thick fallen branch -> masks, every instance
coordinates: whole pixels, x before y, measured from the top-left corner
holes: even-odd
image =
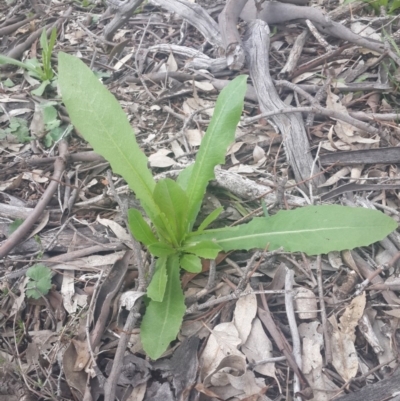
[[[269,27],[264,21],[256,20],[250,24],[248,38],[244,43],[251,76],[257,95],[262,113],[275,112],[275,110],[284,109],[285,105],[277,93],[269,73]],[[284,145],[288,161],[292,168],[297,182],[302,182],[307,180],[316,175],[312,180],[315,187],[317,187],[325,181],[323,176],[319,174],[319,168],[313,166],[313,159],[311,155],[310,148],[301,113],[294,113],[287,115],[273,115],[271,118],[275,124],[279,129],[281,134],[284,139]]]
[[[37,204],[34,210],[26,219],[8,238],[0,247],[0,258],[5,257],[27,234],[35,223],[40,217],[56,191],[63,173],[64,173],[66,156],[68,149],[67,143],[62,140],[59,145],[59,156],[54,164],[54,173],[51,181],[43,195]]]
[[[143,0],[131,0],[127,2],[112,1],[108,1],[111,9],[116,9],[117,11],[112,21],[105,27],[104,32],[104,40],[111,41],[113,36],[116,31],[120,28],[132,17],[133,13],[143,2]]]
[[[287,114],[303,112],[307,112],[312,113],[319,114],[335,119],[340,120],[352,125],[357,128],[361,130],[365,131],[373,135],[379,135],[381,131],[367,123],[358,120],[354,118],[349,115],[332,110],[327,109],[319,106],[303,107],[285,107],[282,101],[283,108],[264,112],[261,114],[254,117],[247,118],[244,122],[249,123],[261,118],[268,118],[274,116],[278,114]]]
[[[19,59],[21,57],[25,50],[29,49],[32,44],[41,36],[43,29],[42,26],[26,38],[23,42],[19,44],[8,52],[7,56],[15,59]],[[72,12],[72,7],[70,7],[55,23],[49,24],[45,26],[46,30],[47,37],[49,37],[54,27],[59,30],[61,26],[69,17]]]
[[[359,35],[354,33],[348,28],[341,24],[331,20],[329,16],[323,14],[321,10],[311,7],[303,7],[291,4],[285,4],[277,2],[265,2],[261,4],[259,12],[253,1],[248,1],[240,16],[244,20],[249,22],[255,19],[261,19],[269,24],[276,24],[299,19],[305,20],[308,19],[314,23],[320,32],[331,35],[354,44],[374,51],[380,54],[386,53],[400,66],[400,58],[391,49],[387,50],[384,43],[369,38],[365,38]]]
[[[225,54],[229,68],[233,70],[239,70],[243,67],[245,60],[245,53],[241,44],[241,40],[240,35],[236,27],[236,24],[242,11],[248,0],[227,0],[225,7],[219,16],[219,25],[221,33],[223,46],[225,50]]]
[[[222,39],[217,24],[209,14],[198,4],[182,0],[151,0],[151,3],[178,14],[192,25],[198,29],[208,42],[215,46],[220,47],[222,44]]]

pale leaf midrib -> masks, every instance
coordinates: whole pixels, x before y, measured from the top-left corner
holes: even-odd
[[[354,230],[358,227],[350,226],[339,226],[341,227],[319,228],[314,228],[299,230],[273,231],[261,233],[241,235],[242,236],[233,236],[229,238],[219,239],[217,237],[218,233],[215,233],[214,236],[219,244],[227,242],[232,241],[256,238],[268,236],[282,236],[282,235],[286,236],[307,233],[313,233],[321,231],[325,232],[329,232],[341,230]],[[370,227],[368,226],[364,226],[361,228],[365,229],[372,228],[377,229],[376,225]],[[203,236],[213,237],[213,233],[208,233]],[[201,238],[198,239],[201,241]]]

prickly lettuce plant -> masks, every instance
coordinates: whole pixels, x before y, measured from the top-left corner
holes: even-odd
[[[140,201],[152,224],[148,224],[138,210],[130,208],[128,217],[131,233],[157,258],[155,272],[147,290],[149,301],[141,326],[141,337],[143,346],[148,355],[154,359],[160,357],[177,335],[185,312],[184,296],[180,285],[180,269],[195,273],[201,271],[201,258],[214,259],[220,251],[243,250],[263,248],[269,243],[269,251],[281,247],[288,251],[301,251],[311,255],[368,245],[383,238],[396,228],[397,224],[381,212],[359,208],[335,206],[312,206],[290,211],[282,211],[271,217],[259,217],[246,224],[218,229],[206,229],[220,215],[221,209],[214,211],[194,231],[194,225],[209,181],[214,178],[214,167],[224,162],[227,147],[234,141],[235,129],[242,113],[247,76],[238,76],[220,93],[211,122],[203,139],[194,164],[183,170],[176,182],[168,178],[155,182],[147,165],[147,158],[139,148],[133,131],[123,111],[115,98],[98,80],[83,62],[72,56],[60,52],[59,57],[59,87],[72,122],[93,148],[110,162],[114,172],[122,176]]]

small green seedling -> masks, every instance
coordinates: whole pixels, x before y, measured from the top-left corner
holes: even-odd
[[[10,235],[20,227],[18,226],[21,226],[24,221],[25,220],[21,219],[17,218],[16,220],[9,225],[9,235]]]
[[[222,208],[215,210],[194,231],[194,225],[209,181],[213,179],[215,166],[224,163],[227,148],[234,141],[236,128],[243,108],[247,76],[238,76],[219,95],[211,122],[203,139],[194,164],[183,170],[176,182],[167,178],[156,182],[147,166],[147,159],[138,146],[134,133],[123,111],[115,98],[99,81],[86,65],[78,58],[59,52],[59,85],[64,103],[74,125],[95,150],[109,161],[114,171],[122,176],[136,195],[153,225],[148,224],[137,209],[129,209],[129,226],[135,238],[144,244],[157,259],[155,272],[147,291],[149,302],[141,326],[141,338],[144,349],[151,358],[158,359],[177,336],[186,308],[180,281],[180,268],[195,273],[202,271],[201,258],[214,259],[220,251],[263,249],[269,244],[269,251],[281,247],[288,251],[299,251],[313,255],[368,245],[383,238],[397,227],[396,222],[381,212],[367,209],[336,206],[311,206],[289,211],[281,211],[272,217],[259,217],[246,224],[216,229],[206,229],[221,214]]]
[[[54,27],[48,41],[46,30],[44,27],[40,39],[40,43],[42,50],[42,61],[40,62],[35,58],[29,59],[24,62],[21,62],[10,57],[0,55],[0,64],[11,64],[26,69],[31,76],[40,80],[42,83],[39,88],[35,89],[32,93],[39,96],[43,94],[44,90],[54,77],[54,73],[51,64],[51,57],[57,35],[57,31]]]
[[[395,15],[396,13],[400,8],[400,0],[361,0],[364,2],[368,4],[374,11],[377,15],[381,15],[381,7],[383,7],[387,14],[391,15]],[[357,0],[347,0],[343,4],[348,4],[353,2]]]
[[[46,295],[50,291],[51,287],[51,281],[52,271],[47,267],[42,264],[37,264],[27,269],[26,275],[29,279],[29,280],[26,286],[26,295],[31,298],[38,299]]]
[[[29,129],[26,120],[16,117],[12,117],[8,127],[4,129],[0,129],[0,140],[5,139],[9,135],[14,136],[18,143],[23,143],[31,141],[32,139],[29,133]]]

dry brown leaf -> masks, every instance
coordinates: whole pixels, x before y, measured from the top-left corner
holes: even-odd
[[[317,316],[317,309],[318,309],[316,297],[313,291],[304,287],[296,289],[294,297],[294,304],[296,312],[298,312],[297,316],[301,319],[315,319]]]
[[[333,268],[337,270],[343,266],[343,262],[339,251],[333,251],[328,253],[328,259],[330,264]]]
[[[185,131],[185,136],[191,146],[200,146],[204,132],[198,129],[189,129]]]
[[[343,167],[329,178],[325,183],[320,185],[319,187],[324,187],[333,185],[339,181],[344,177],[345,177],[349,174],[351,170],[347,167]]]
[[[73,270],[65,271],[62,276],[61,295],[62,293],[64,307],[68,313],[73,314],[77,311],[77,301],[74,302],[72,299],[75,293],[75,286],[74,288],[75,280],[75,274]]]
[[[167,149],[160,149],[155,153],[149,156],[148,159],[149,162],[151,167],[155,167],[162,168],[170,167],[176,163],[173,159],[166,155],[171,153],[171,151]]]
[[[383,353],[378,354],[378,359],[380,364],[388,364],[391,368],[395,368],[397,365],[396,357],[397,355],[397,350],[392,348],[396,347],[392,340],[392,328],[385,322],[379,319],[374,319],[372,325],[375,335],[377,338],[380,346],[383,350]]]
[[[273,347],[272,343],[265,332],[259,319],[255,318],[253,321],[252,328],[245,344],[241,348],[242,351],[246,356],[250,363],[256,363],[273,357]],[[253,370],[265,376],[274,378],[279,385],[275,372],[275,363],[266,363],[264,364],[257,364]]]
[[[236,355],[243,356],[237,347],[241,344],[241,339],[239,338],[239,334],[233,322],[226,322],[215,326],[210,335],[205,348],[200,358],[201,374],[201,378],[203,379],[209,375],[221,362],[226,357],[232,355]]]
[[[331,390],[337,388],[323,373],[323,361],[321,353],[321,350],[324,344],[322,335],[319,330],[320,324],[319,320],[309,323],[303,323],[299,325],[299,333],[302,339],[302,358],[303,364],[302,369],[314,392],[314,398],[311,400],[320,401],[328,401],[331,397]]]
[[[123,227],[113,220],[100,218],[99,215],[98,215],[96,220],[101,224],[109,228],[113,231],[117,238],[121,240],[121,241],[130,242],[131,238],[128,232]]]

